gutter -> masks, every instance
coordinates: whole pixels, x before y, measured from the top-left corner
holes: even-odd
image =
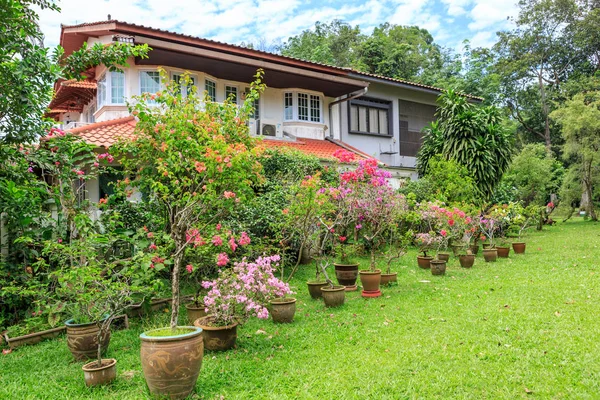
[[[328,115],[330,131],[328,137],[333,139],[332,118],[332,108],[334,105],[342,103],[360,97],[364,95],[368,92],[368,86],[359,91],[348,94],[344,98],[340,99],[334,101],[329,104],[329,113]],[[341,124],[340,125],[340,142],[342,138],[342,133]],[[341,117],[341,111],[340,114]]]

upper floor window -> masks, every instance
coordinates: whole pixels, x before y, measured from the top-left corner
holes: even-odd
[[[172,73],[172,80],[176,82],[177,86],[176,85],[177,90],[181,93],[182,97],[185,97],[192,92],[192,87],[196,85],[196,78],[193,76],[189,76],[189,81],[186,86],[184,83],[184,77],[182,73]]]
[[[226,85],[225,88],[225,99],[226,99],[230,100],[233,104],[237,104],[238,90],[238,88],[234,86]]]
[[[321,96],[300,92],[286,92],[284,95],[284,120],[288,121],[293,120],[321,123],[322,121],[322,103]]]
[[[391,121],[391,117],[392,101],[373,99],[361,97],[361,98],[349,101],[349,111],[350,133],[372,134],[386,136],[392,136]]]
[[[214,102],[216,101],[216,84],[213,80],[205,79],[205,90],[209,99]]]
[[[160,73],[157,71],[140,71],[140,94],[147,93],[151,93],[153,94],[160,91]]]
[[[119,71],[109,71],[103,75],[101,79],[98,80],[97,85],[97,102],[98,108],[108,104],[113,105],[120,105],[125,104],[125,77],[123,72]]]

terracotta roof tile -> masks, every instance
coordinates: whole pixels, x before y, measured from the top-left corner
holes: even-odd
[[[335,158],[333,154],[338,150],[343,149],[354,152],[358,157],[359,159],[368,158],[365,154],[350,146],[345,145],[343,146],[333,141],[303,138],[299,138],[295,141],[267,139],[263,139],[259,145],[269,148],[288,148],[297,150],[303,153],[315,156],[322,160],[334,160]]]
[[[114,144],[121,138],[133,138],[136,121],[132,115],[128,117],[94,123],[82,126],[69,130],[68,133],[76,134],[88,143],[101,147],[105,147],[107,148]]]
[[[94,81],[86,80],[82,81],[78,81],[74,79],[73,79],[61,82],[61,86],[88,89],[97,89],[97,83]]]

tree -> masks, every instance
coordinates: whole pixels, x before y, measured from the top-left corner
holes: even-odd
[[[598,220],[594,205],[594,191],[600,172],[600,90],[576,95],[550,115],[562,126],[562,133],[565,141],[564,150],[564,157],[573,161],[568,176],[580,183],[582,194],[582,202],[581,206],[594,221]],[[570,186],[572,182],[568,181],[565,185]]]
[[[81,49],[64,58],[64,50],[59,46],[52,52],[43,46],[43,36],[38,24],[38,16],[33,8],[50,9],[56,11],[60,10],[53,0],[15,0],[2,2],[0,9],[0,82],[0,159],[2,159],[1,151],[3,143],[15,143],[30,142],[45,134],[52,125],[51,121],[43,118],[53,94],[52,85],[59,79],[84,79],[86,71],[93,66],[104,64],[113,70],[120,66],[127,64],[127,59],[133,56],[146,57],[149,49],[146,45],[133,46],[128,44],[116,43],[106,47],[99,43],[88,48],[85,43]]]
[[[486,201],[491,197],[495,187],[508,167],[512,157],[513,147],[513,135],[504,125],[504,121],[498,108],[491,106],[482,107],[469,102],[465,97],[452,90],[448,90],[438,97],[438,103],[439,107],[436,114],[437,120],[426,128],[424,142],[417,156],[417,170],[422,177],[427,174],[430,159],[439,154],[444,160],[452,160],[465,167],[474,180],[479,196]]]

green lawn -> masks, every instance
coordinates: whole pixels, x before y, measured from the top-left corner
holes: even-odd
[[[600,330],[598,305],[600,301],[600,225],[576,219],[529,235],[526,254],[488,264],[479,256],[473,269],[461,270],[456,259],[451,259],[446,276],[438,277],[417,268],[414,251],[404,257],[399,268],[399,285],[384,289],[382,298],[366,300],[357,292],[347,294],[347,304],[338,309],[326,309],[321,302],[309,299],[304,282],[312,272],[312,267],[306,267],[292,283],[299,295],[295,322],[287,326],[274,325],[271,321],[253,320],[240,329],[237,350],[218,354],[206,353],[194,398],[255,399],[351,399],[456,398],[463,399],[534,398],[597,399],[600,395]],[[131,330],[114,332],[108,356],[118,358],[118,379],[109,387],[90,389],[85,388],[80,364],[73,361],[63,338],[16,350],[0,357],[0,399],[99,399],[141,399],[149,397],[139,362],[139,334],[144,328],[166,322],[167,314],[153,316],[153,320],[134,323]]]

